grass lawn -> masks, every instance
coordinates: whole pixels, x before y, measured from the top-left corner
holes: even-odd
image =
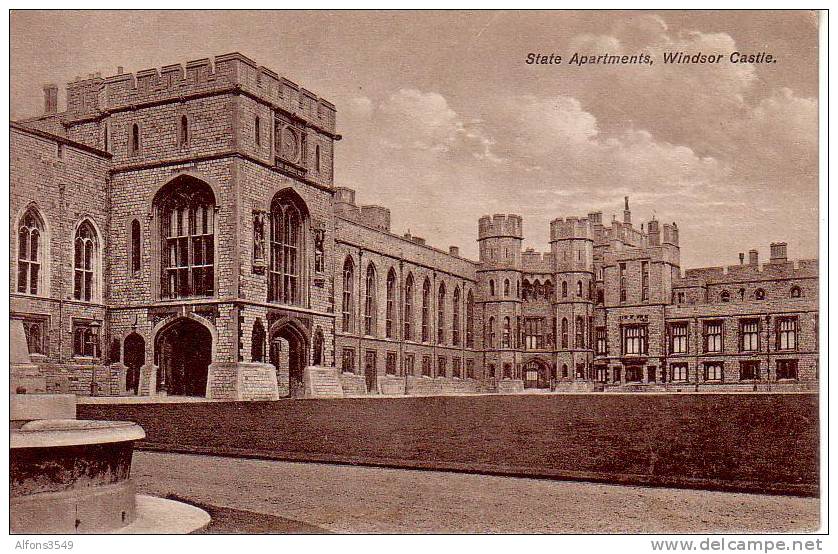
[[[148,435],[142,446],[156,449],[284,459],[383,465],[642,484],[817,495],[819,476],[818,443],[818,395],[811,394],[709,395],[591,395],[530,395],[322,400],[282,400],[274,402],[105,405],[79,405],[78,418],[129,420],[139,423]]]

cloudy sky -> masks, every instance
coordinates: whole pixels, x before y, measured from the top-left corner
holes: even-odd
[[[547,250],[549,220],[601,210],[606,220],[622,211],[622,197],[629,194],[636,225],[654,216],[680,225],[683,267],[737,263],[737,253],[756,247],[765,259],[770,241],[787,240],[791,257],[817,257],[818,226],[817,133],[817,15],[805,12],[581,12],[494,12],[316,12],[165,12],[13,12],[11,18],[11,112],[13,119],[40,113],[45,82],[64,83],[87,73],[115,74],[118,64],[130,72],[237,50],[337,104],[341,142],[337,145],[336,183],[357,189],[359,202],[380,204],[391,208],[394,232],[409,231],[442,248],[458,243],[466,256],[476,257],[477,218],[484,214],[512,212],[524,215],[525,245]],[[566,63],[573,53],[651,54],[654,64],[617,66],[525,65],[529,52],[560,54]],[[778,60],[771,64],[664,65],[662,51],[771,53]]]

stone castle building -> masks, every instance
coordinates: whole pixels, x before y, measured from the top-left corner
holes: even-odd
[[[57,86],[45,86],[45,115],[11,124],[11,315],[14,325],[22,325],[40,380],[12,374],[12,386],[99,395],[192,395],[231,399],[265,399],[301,394],[305,366],[335,367],[345,394],[440,394],[462,392],[513,392],[527,389],[590,390],[816,388],[818,376],[818,261],[788,261],[785,243],[773,243],[769,261],[761,265],[754,250],[736,266],[681,270],[678,225],[653,220],[635,227],[626,197],[623,219],[604,223],[601,212],[551,221],[549,252],[522,251],[523,227],[519,214],[484,216],[478,222],[479,261],[465,259],[453,245],[446,251],[429,246],[422,238],[391,232],[389,209],[356,203],[354,190],[335,186],[333,163],[337,134],[335,105],[238,53],[137,72],[79,78],[67,85],[67,110],[57,112]]]

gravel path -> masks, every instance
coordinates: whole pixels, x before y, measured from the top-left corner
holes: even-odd
[[[818,527],[819,503],[818,499],[672,489],[631,487],[586,483],[537,480],[452,473],[268,461],[136,451],[132,471],[140,492],[158,495],[176,494],[182,498],[213,505],[279,516],[342,533],[585,533],[793,532],[812,531]]]

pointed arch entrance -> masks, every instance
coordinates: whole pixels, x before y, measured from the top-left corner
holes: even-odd
[[[155,340],[155,363],[158,367],[157,382],[157,391],[165,391],[168,395],[191,396],[206,396],[208,369],[212,359],[212,335],[207,327],[194,319],[183,317],[174,321],[160,330]]]
[[[126,383],[126,390],[138,395],[140,373],[140,369],[145,363],[145,341],[141,335],[133,331],[125,338],[123,347],[124,351],[124,364],[127,368]]]
[[[277,369],[278,375],[287,371],[289,382],[289,397],[300,397],[304,395],[303,373],[308,361],[309,339],[304,327],[293,319],[289,319],[274,324],[271,329],[270,338],[270,363]]]
[[[525,388],[550,388],[550,369],[549,364],[537,358],[531,360],[524,365],[524,384]]]

